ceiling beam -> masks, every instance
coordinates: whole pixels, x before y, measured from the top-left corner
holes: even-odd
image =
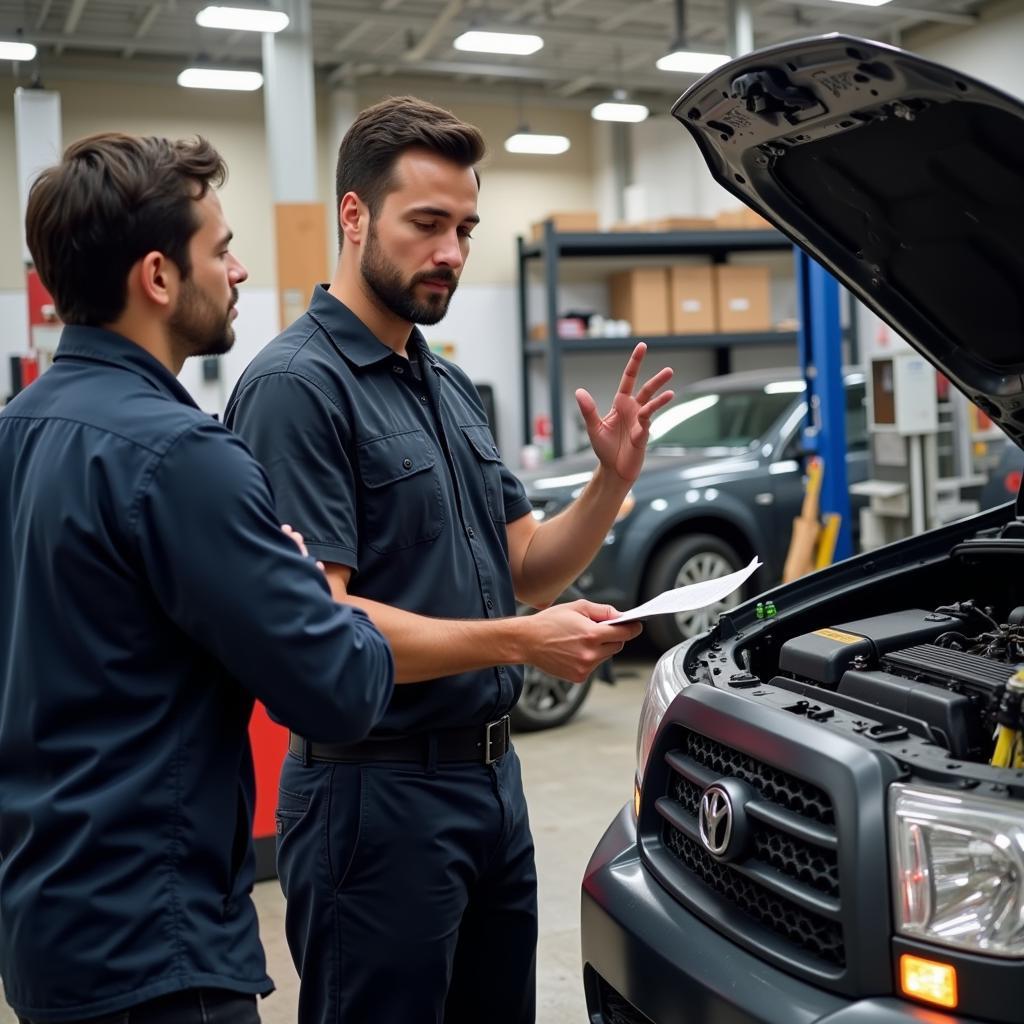
[[[426,31],[417,44],[403,54],[402,59],[408,63],[415,63],[425,58],[439,41],[442,35],[446,32],[448,24],[461,13],[465,0],[450,0],[431,28]]]
[[[584,75],[576,78],[562,86],[559,87],[556,91],[558,95],[566,98],[571,97],[588,88],[596,81],[593,75]]]
[[[148,33],[154,22],[161,11],[162,5],[159,1],[151,4],[139,23],[134,34],[136,40],[144,38]],[[133,57],[136,51],[136,47],[132,46],[127,46],[122,53],[122,57],[127,59]]]
[[[38,30],[42,28],[49,14],[52,4],[52,0],[43,0],[40,6],[40,10],[36,20],[35,29]]]
[[[373,25],[369,20],[363,20],[339,38],[334,45],[335,52],[343,52],[353,45],[367,33]]]
[[[72,0],[63,26],[62,33],[65,37],[74,35],[83,12],[87,4],[87,0]],[[63,50],[63,45],[58,44],[56,48],[56,52],[59,56]]]

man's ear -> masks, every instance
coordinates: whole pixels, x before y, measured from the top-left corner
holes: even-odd
[[[369,212],[367,207],[359,198],[355,192],[350,191],[344,194],[339,205],[338,216],[340,227],[346,241],[358,245],[364,241],[369,222]]]
[[[180,283],[180,272],[175,264],[159,251],[151,251],[141,258],[131,270],[129,280],[129,289],[134,284],[139,296],[147,302],[163,308],[173,306]]]

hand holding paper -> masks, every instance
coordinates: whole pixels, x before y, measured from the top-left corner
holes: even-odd
[[[755,555],[747,567],[725,576],[666,591],[645,603],[625,612],[607,622],[620,623],[662,614],[675,614],[698,609],[719,602],[740,587],[762,565]]]

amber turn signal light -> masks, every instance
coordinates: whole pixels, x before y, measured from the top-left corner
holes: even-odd
[[[908,997],[951,1009],[957,1007],[958,999],[956,969],[952,965],[903,953],[900,958],[900,983],[902,993]]]

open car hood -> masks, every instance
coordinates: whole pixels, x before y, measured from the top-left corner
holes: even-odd
[[[1020,447],[1024,438],[1024,103],[963,74],[893,47],[840,34],[769,47],[728,63],[695,83],[675,104],[672,113],[692,133],[717,181],[810,253],[997,422]]]

